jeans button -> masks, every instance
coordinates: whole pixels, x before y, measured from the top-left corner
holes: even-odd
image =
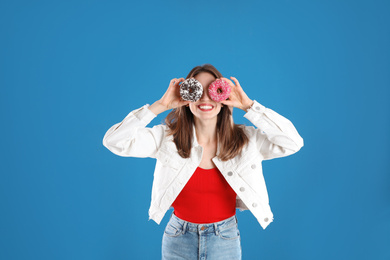
[[[206,229],[205,225],[204,227],[203,225],[201,228],[202,231]]]

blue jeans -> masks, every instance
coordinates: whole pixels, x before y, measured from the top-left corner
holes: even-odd
[[[170,219],[164,231],[162,242],[162,260],[175,260],[179,259],[194,260],[241,260],[241,241],[240,234],[238,227],[236,215],[222,221],[208,224],[197,224],[185,221],[179,218],[172,212]]]

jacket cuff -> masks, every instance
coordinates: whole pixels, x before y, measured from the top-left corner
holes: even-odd
[[[141,121],[146,125],[150,123],[157,115],[156,115],[149,109],[147,108],[151,105],[148,104],[146,104],[140,108],[133,111],[129,113],[126,117],[128,117],[132,115],[134,116]]]
[[[248,112],[244,114],[244,117],[251,121],[254,119],[258,118],[260,116],[265,112],[266,109],[267,108],[255,100],[253,100],[254,102],[252,106],[246,111]]]

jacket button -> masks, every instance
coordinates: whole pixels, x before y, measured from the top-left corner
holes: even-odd
[[[242,192],[246,190],[245,189],[244,187],[240,187],[240,191]]]
[[[256,167],[256,165],[254,164],[250,166],[252,167],[250,168],[255,169]]]
[[[264,221],[267,222],[268,222],[268,218],[265,218]]]
[[[233,174],[234,173],[230,171],[226,174],[229,176],[232,176]]]
[[[253,203],[252,205],[253,207],[257,207],[257,203]]]

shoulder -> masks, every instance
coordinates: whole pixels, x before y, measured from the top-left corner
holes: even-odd
[[[168,126],[164,124],[159,124],[154,126],[153,125],[153,130],[161,139],[163,143],[166,142],[172,141],[173,139],[173,135],[168,135],[170,130]]]
[[[247,135],[249,139],[256,138],[257,132],[259,130],[252,126],[242,125],[241,125],[241,127],[244,131],[246,135]]]
[[[162,137],[166,138],[168,134],[169,128],[167,125],[163,124],[157,124],[159,125],[154,125],[152,128],[153,132],[161,136]]]
[[[168,137],[168,130],[169,130],[168,126],[167,126],[163,124],[158,124],[153,126],[144,128],[142,131],[146,131],[154,140],[158,143],[164,143]]]
[[[167,131],[169,129],[167,125],[163,124],[157,124],[159,125],[154,125],[153,128],[154,128],[161,131]]]

